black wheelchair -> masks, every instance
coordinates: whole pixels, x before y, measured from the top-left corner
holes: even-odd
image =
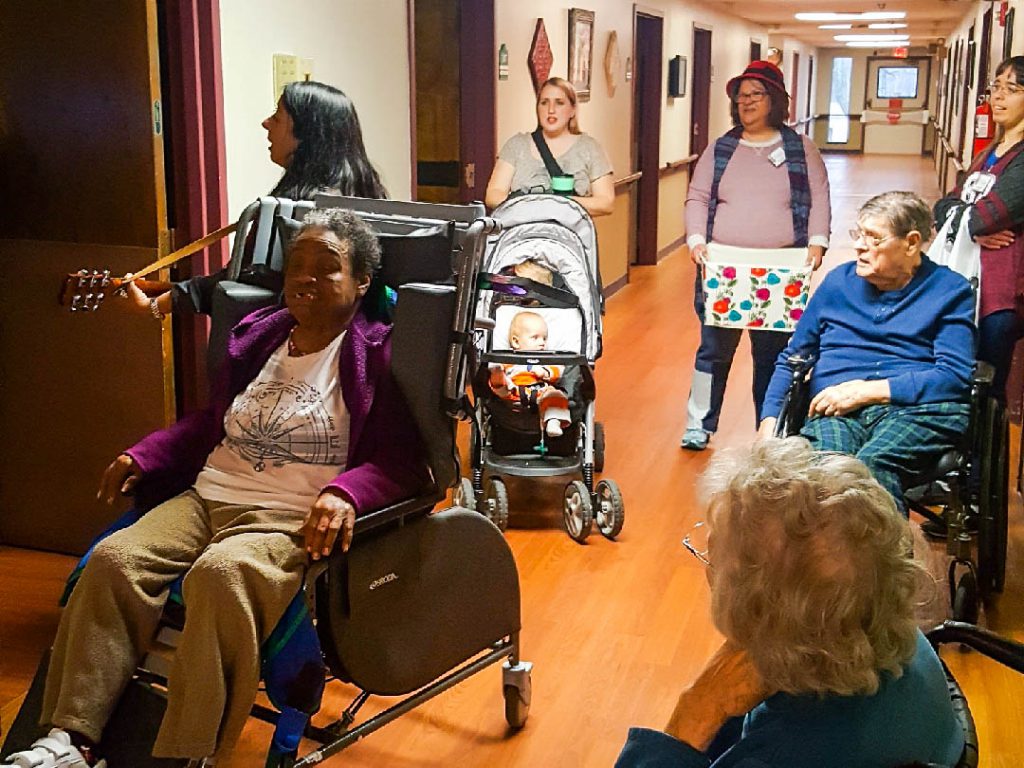
[[[948,578],[953,620],[977,624],[981,604],[994,598],[1004,587],[1007,545],[1009,468],[1009,429],[1006,410],[991,393],[992,367],[978,361],[971,380],[969,424],[958,445],[941,457],[931,470],[903,481],[905,501],[908,507],[932,522],[937,530],[945,531],[947,552],[951,557]],[[808,412],[810,375],[815,361],[798,355],[789,357],[790,383],[775,429],[775,435],[781,437],[799,434]]]
[[[278,726],[265,764],[270,768],[316,765],[422,703],[493,664],[503,662],[502,689],[507,723],[515,730],[523,726],[530,710],[532,665],[519,659],[520,599],[518,576],[512,553],[499,529],[484,516],[457,507],[430,514],[460,477],[455,431],[457,419],[467,417],[466,380],[477,274],[486,238],[498,228],[479,206],[452,206],[323,196],[317,206],[354,209],[378,233],[383,254],[380,278],[393,292],[392,371],[422,436],[434,481],[430,491],[357,519],[353,547],[345,554],[337,553],[310,571],[304,595],[298,596],[280,634],[281,646],[303,631],[319,652],[272,692],[265,650],[263,680],[274,709],[255,703],[252,714]],[[237,238],[256,245],[234,249],[227,279],[219,284],[214,295],[210,366],[217,367],[217,344],[239,317],[280,299],[274,285],[245,281],[247,271],[273,275],[283,267],[281,239],[310,206],[263,198],[245,212]],[[146,656],[108,725],[101,748],[111,765],[178,766],[184,761],[155,759],[148,754],[162,714],[168,662],[159,652]],[[40,733],[38,718],[47,666],[45,657],[4,746],[4,754],[26,747]],[[338,719],[326,726],[312,726],[309,717],[319,709],[326,676],[353,683],[361,691]],[[358,711],[371,695],[403,698],[364,723],[354,725]],[[183,617],[169,600],[165,623],[154,645],[172,645]],[[303,735],[323,745],[302,758],[298,756],[299,737]]]

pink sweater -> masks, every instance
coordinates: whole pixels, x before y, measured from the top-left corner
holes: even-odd
[[[745,247],[770,248],[787,247],[794,243],[788,170],[784,163],[777,167],[770,162],[769,155],[782,145],[781,136],[770,144],[752,145],[742,140],[729,162],[719,185],[719,198],[712,239],[723,244]],[[831,214],[827,172],[818,150],[808,136],[803,138],[812,201],[808,226],[809,245],[829,246]],[[685,224],[690,248],[705,241],[708,206],[714,167],[714,144],[710,144],[698,161],[691,176],[685,207]]]

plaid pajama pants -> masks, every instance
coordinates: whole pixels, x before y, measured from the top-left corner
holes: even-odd
[[[881,485],[893,496],[899,509],[906,515],[907,511],[903,496],[903,482],[926,470],[946,452],[956,446],[968,426],[969,408],[968,404],[943,402],[913,406],[872,405],[842,417],[816,417],[808,420],[800,434],[808,439],[816,450],[839,452],[854,455],[866,465]]]

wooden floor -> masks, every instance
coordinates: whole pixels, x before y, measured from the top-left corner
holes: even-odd
[[[661,727],[679,691],[696,673],[720,641],[708,620],[708,592],[702,568],[681,546],[682,535],[700,515],[694,500],[694,481],[715,449],[747,443],[753,436],[749,352],[745,345],[738,351],[719,432],[706,453],[685,452],[678,448],[698,328],[691,307],[693,272],[683,251],[652,267],[633,269],[629,284],[608,301],[604,357],[598,365],[598,413],[608,432],[606,475],[621,483],[626,502],[626,525],[618,543],[593,535],[586,547],[573,543],[560,528],[561,482],[511,482],[512,516],[508,539],[519,565],[523,597],[523,656],[534,663],[533,705],[526,728],[511,735],[504,724],[500,671],[492,668],[416,710],[327,763],[356,766],[562,767],[611,765],[631,724]],[[0,548],[0,700],[5,724],[57,622],[56,601],[70,558]],[[948,649],[944,654],[966,690],[979,727],[983,766],[1010,768],[1024,764],[1024,681],[974,655]],[[826,159],[833,188],[834,245],[825,264],[830,267],[852,256],[847,233],[857,207],[872,194],[891,189],[912,189],[934,199],[936,192],[930,163],[916,158],[831,156]],[[1024,571],[1020,565],[1024,537],[1019,500],[1013,497],[1007,589],[984,619],[999,632],[1024,640]],[[260,766],[270,728],[254,721],[247,729],[231,766]],[[353,691],[333,684],[324,711],[336,713]],[[936,570],[941,571],[941,555],[935,552]]]

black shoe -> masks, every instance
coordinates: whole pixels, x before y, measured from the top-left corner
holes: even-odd
[[[937,521],[929,519],[921,523],[920,527],[923,534],[929,539],[945,541],[948,537],[948,525],[943,521]],[[971,515],[966,522],[966,528],[969,535],[975,535],[978,530],[978,521],[976,515]]]

